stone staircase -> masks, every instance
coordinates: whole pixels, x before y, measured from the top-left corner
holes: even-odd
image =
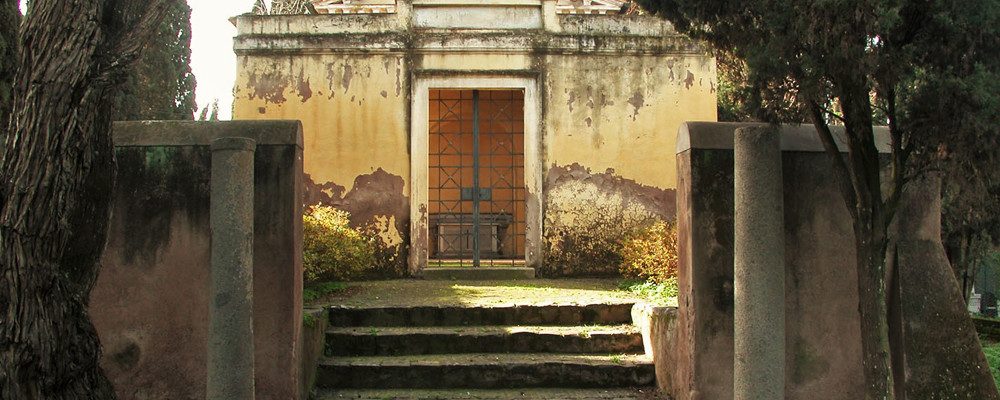
[[[332,307],[328,309],[329,325],[325,339],[325,358],[320,361],[317,373],[318,398],[392,399],[469,398],[607,399],[652,398],[655,376],[652,360],[645,355],[641,333],[631,322],[631,304],[439,307],[392,307],[376,308]]]

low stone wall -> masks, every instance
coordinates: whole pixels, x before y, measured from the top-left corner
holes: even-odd
[[[677,343],[677,307],[655,306],[643,303],[637,303],[632,310],[632,320],[634,325],[638,326],[641,331],[646,355],[652,357],[655,365],[655,372],[658,389],[664,393],[673,393],[671,374],[678,362],[675,350]]]
[[[823,393],[823,399],[863,399],[861,366],[860,326],[857,314],[858,300],[851,219],[828,167],[829,161],[811,126],[786,127],[782,130],[783,170],[786,240],[786,398],[791,399],[816,399],[816,393]],[[734,130],[743,124],[689,123],[681,127],[678,139],[679,304],[677,342],[678,365],[670,379],[671,394],[679,400],[732,398],[734,347],[733,337],[734,311],[733,275],[734,271],[734,165],[733,140]]]
[[[301,399],[300,378],[301,339],[303,323],[301,237],[302,194],[302,140],[299,122],[147,122],[119,123],[114,126],[118,177],[108,243],[100,276],[90,299],[91,315],[104,347],[103,366],[122,399],[205,399],[210,276],[210,242],[209,205],[211,153],[209,143],[215,138],[232,136],[253,138],[258,144],[255,156],[254,226],[254,329],[256,387],[257,399]]]
[[[1000,320],[978,317],[973,317],[972,319],[976,329],[977,333],[981,336],[993,341],[1000,341]]]
[[[856,259],[852,219],[833,176],[830,162],[812,126],[781,126],[782,167],[784,195],[786,319],[785,399],[864,399]],[[676,400],[733,398],[734,324],[734,166],[733,137],[735,129],[749,124],[713,123],[687,123],[681,127],[678,138],[678,184],[679,305],[674,336],[676,364],[662,385]],[[909,398],[998,398],[969,319],[940,243],[940,207],[938,186],[925,180],[912,182],[898,216],[908,224],[898,227],[900,241],[893,246],[898,254],[902,299],[897,306],[902,319],[906,366],[906,391]],[[888,144],[888,131],[876,128],[876,143],[884,154]],[[842,129],[833,128],[843,150]]]
[[[299,363],[300,377],[300,388],[301,398],[307,398],[314,387],[317,379],[317,366],[325,351],[326,330],[329,326],[328,312],[322,308],[307,308],[304,312],[301,346]]]

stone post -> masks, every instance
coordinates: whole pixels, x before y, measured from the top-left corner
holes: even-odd
[[[254,399],[254,358],[252,304],[252,292],[254,196],[254,155],[256,144],[252,139],[230,137],[212,141],[210,220],[211,224],[211,292],[208,355],[207,399]]]
[[[782,166],[779,132],[772,127],[745,127],[736,130],[734,140],[734,189],[735,203],[734,226],[734,399],[739,400],[771,400],[784,398],[785,358],[785,290],[783,199]]]

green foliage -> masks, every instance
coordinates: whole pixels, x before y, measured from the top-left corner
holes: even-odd
[[[173,1],[158,31],[146,47],[132,69],[121,88],[116,106],[116,120],[192,120],[197,109],[195,101],[195,91],[196,81],[190,67],[191,55],[191,10],[186,1]]]
[[[676,278],[678,266],[677,231],[675,223],[661,221],[636,232],[623,242],[621,253],[620,271],[625,278],[639,278],[653,282],[662,283]]]
[[[306,328],[311,328],[315,327],[317,322],[316,318],[312,315],[308,313],[304,313],[303,316],[303,326],[308,327]]]
[[[998,387],[1000,387],[1000,343],[983,343],[983,350],[989,364],[991,372]]]
[[[757,118],[770,123],[794,122],[794,115],[807,115],[827,144],[832,167],[857,231],[858,274],[861,284],[872,288],[862,292],[860,306],[862,330],[879,333],[866,338],[862,346],[867,358],[878,361],[865,364],[866,398],[891,398],[888,356],[879,349],[887,338],[883,254],[889,240],[889,229],[907,183],[929,167],[978,172],[998,170],[1000,146],[996,145],[1000,131],[1000,49],[1000,0],[904,0],[875,2],[863,0],[801,0],[786,2],[763,0],[637,0],[646,10],[670,20],[679,31],[732,54],[747,64],[746,87],[760,94],[749,103]],[[892,139],[888,179],[881,175],[883,164],[875,143],[872,125],[887,125]],[[828,128],[830,124],[844,124],[849,150],[847,157],[840,157]]]
[[[675,304],[678,293],[677,277],[665,278],[662,282],[654,282],[642,280],[628,280],[622,281],[619,285],[619,289],[639,296],[655,305],[660,305]]]
[[[338,281],[351,280],[364,275],[375,264],[375,252],[373,240],[364,236],[360,232],[349,225],[349,213],[327,206],[314,206],[309,209],[303,218],[304,238],[303,237],[305,282]]]
[[[347,285],[341,282],[320,282],[306,285],[303,290],[303,298],[304,302],[309,303],[322,298],[331,294],[338,293],[346,290]]]

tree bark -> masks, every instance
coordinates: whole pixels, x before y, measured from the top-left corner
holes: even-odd
[[[889,240],[888,231],[891,215],[882,192],[880,160],[879,152],[875,144],[869,85],[850,76],[839,78],[838,97],[843,105],[845,128],[849,147],[848,160],[853,190],[853,202],[848,202],[847,206],[853,209],[857,264],[863,371],[865,379],[866,399],[871,400],[893,399],[893,384],[890,354],[886,288],[886,251]]]
[[[0,0],[0,147],[4,142],[8,125],[13,94],[12,85],[13,87],[15,69],[14,65],[17,53],[17,46],[16,46],[20,14],[17,0]]]
[[[25,23],[21,26],[10,128],[0,167],[0,305],[0,399],[114,399],[114,389],[99,366],[100,344],[87,312],[88,297],[99,271],[99,260],[105,244],[114,182],[114,158],[111,130],[110,94],[149,33],[148,26],[159,24],[165,1],[123,3],[119,0],[35,0]]]

